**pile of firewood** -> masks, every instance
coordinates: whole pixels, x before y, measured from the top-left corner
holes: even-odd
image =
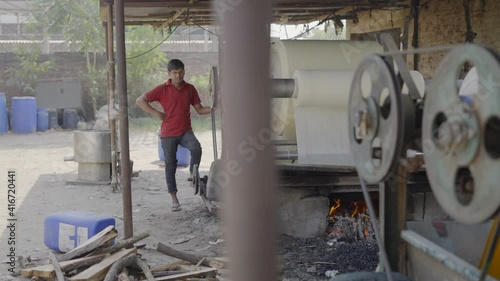
[[[49,256],[50,264],[21,269],[21,276],[32,277],[32,280],[83,281],[112,281],[116,280],[125,281],[134,281],[145,280],[149,281],[182,280],[216,281],[224,279],[221,275],[226,265],[225,259],[215,258],[201,257],[176,250],[159,243],[157,249],[161,253],[180,259],[181,261],[151,269],[139,256],[137,247],[133,247],[135,243],[148,237],[150,233],[144,233],[128,239],[120,240],[111,245],[113,240],[117,237],[117,232],[114,227],[110,226],[74,249],[57,257],[50,251]]]

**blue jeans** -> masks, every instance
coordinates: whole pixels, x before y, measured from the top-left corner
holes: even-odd
[[[169,193],[176,193],[177,189],[175,176],[177,167],[177,160],[176,156],[177,150],[179,144],[189,150],[191,155],[190,165],[189,170],[192,174],[193,165],[199,165],[201,160],[202,150],[201,146],[199,142],[194,134],[192,130],[191,130],[180,136],[170,137],[161,138],[161,141],[165,156],[165,167],[166,181]]]

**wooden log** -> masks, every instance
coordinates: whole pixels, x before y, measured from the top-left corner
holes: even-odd
[[[51,261],[54,268],[55,273],[57,278],[57,281],[65,281],[65,278],[60,266],[55,256],[52,252],[49,252],[49,258]]]
[[[187,261],[182,260],[180,261],[179,261],[165,265],[159,266],[152,269],[150,270],[153,272],[165,271],[178,270],[181,265],[184,265],[191,264],[191,263]]]
[[[110,254],[103,254],[105,255],[100,255],[82,258],[65,262],[63,262],[67,264],[60,263],[61,265],[61,270],[65,272],[67,272],[78,269],[83,268],[89,267],[102,261],[106,258],[110,256]]]
[[[134,255],[129,255],[131,256],[124,257],[117,260],[111,267],[107,273],[104,279],[104,281],[113,281],[117,280],[119,274],[123,269],[128,267],[135,263],[138,256]]]
[[[158,243],[157,250],[158,251],[169,256],[177,258],[183,260],[188,261],[194,264],[198,264],[197,263],[204,258],[193,254],[188,253],[177,250],[167,246],[161,243]],[[205,258],[206,259],[202,262],[202,266],[203,265],[216,268],[220,268],[224,266],[223,263],[220,262],[212,258]]]
[[[173,270],[169,271],[159,271],[153,272],[153,276],[156,278],[165,276],[169,276],[178,274],[190,272],[189,270]]]
[[[117,237],[117,233],[113,226],[109,226],[85,242],[74,249],[58,257],[59,262],[63,261],[67,261],[76,258],[81,257],[93,251],[97,248],[104,245],[108,242]]]
[[[136,264],[141,268],[144,273],[147,280],[150,281],[155,281],[155,279],[150,269],[146,263],[141,259],[140,258],[136,258]]]
[[[68,272],[80,268],[84,267],[88,267],[102,261],[106,257],[110,255],[108,254],[106,255],[102,255],[82,258],[69,261],[60,262],[59,264],[63,272]],[[27,277],[36,276],[45,278],[49,279],[56,276],[54,267],[51,263],[47,265],[44,265],[30,268],[22,269],[20,274]]]
[[[156,277],[156,281],[161,281],[178,280],[182,280],[191,277],[210,276],[214,276],[218,273],[216,268],[204,268],[199,270],[185,273],[157,278]]]
[[[110,267],[118,260],[124,257],[128,256],[137,252],[136,248],[131,248],[133,249],[128,249],[120,251],[106,258],[101,262],[92,266],[84,271],[74,276],[69,279],[71,281],[99,281],[103,280]]]
[[[145,232],[127,239],[118,241],[112,246],[105,248],[104,248],[97,252],[98,254],[113,253],[123,248],[127,248],[127,247],[131,246],[137,242],[142,240],[150,236],[150,232]]]
[[[130,279],[128,277],[128,272],[127,268],[123,268],[118,277],[118,281],[130,281]]]

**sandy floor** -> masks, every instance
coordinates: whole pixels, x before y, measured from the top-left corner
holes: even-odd
[[[110,186],[77,185],[66,183],[77,178],[77,162],[63,162],[63,157],[73,155],[73,132],[52,131],[28,135],[19,135],[8,133],[0,136],[0,202],[4,203],[0,216],[0,226],[2,230],[0,241],[0,261],[6,259],[9,252],[8,240],[10,233],[8,228],[7,177],[8,171],[15,170],[16,176],[16,222],[15,238],[16,242],[15,255],[36,258],[47,258],[49,249],[44,245],[44,220],[47,215],[56,212],[69,210],[92,211],[115,217],[120,237],[123,237],[122,203],[122,193],[112,193]],[[219,219],[208,212],[199,196],[193,194],[193,190],[187,181],[188,173],[187,168],[178,169],[177,176],[180,200],[184,211],[174,213],[170,211],[170,202],[165,183],[163,168],[159,166],[157,147],[157,136],[152,132],[131,131],[130,136],[131,158],[134,162],[134,171],[140,171],[139,177],[132,180],[133,213],[134,234],[149,231],[153,234],[141,243],[148,244],[142,253],[150,266],[169,263],[174,260],[153,250],[159,241],[175,248],[205,255],[221,256],[223,243],[213,245],[216,241],[223,238]],[[213,157],[211,132],[196,133],[202,145],[204,153],[200,167],[201,175],[207,174]],[[7,280],[8,265],[1,264],[0,280]],[[178,244],[188,236],[192,240]]]

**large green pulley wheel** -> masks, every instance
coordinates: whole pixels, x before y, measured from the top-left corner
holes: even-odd
[[[392,69],[382,57],[377,55],[371,55],[364,58],[360,63],[354,75],[350,90],[348,119],[350,144],[354,162],[357,168],[358,174],[369,183],[378,183],[388,178],[394,169],[400,156],[403,143],[403,114],[401,92],[401,86]]]
[[[481,223],[491,218],[499,210],[500,202],[500,60],[498,55],[488,49],[475,45],[470,44],[456,47],[443,59],[438,68],[425,98],[424,112],[422,124],[422,141],[426,170],[433,192],[441,206],[453,219],[463,223]],[[468,96],[459,96],[456,81],[464,66],[473,64],[477,70],[477,86],[475,92]]]

